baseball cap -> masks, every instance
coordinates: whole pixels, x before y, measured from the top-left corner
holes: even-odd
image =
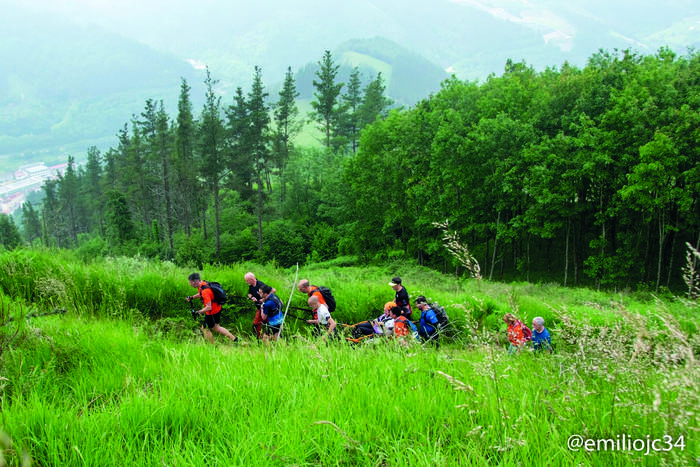
[[[391,282],[388,284],[392,286],[398,285],[402,284],[400,283],[402,282],[400,277],[399,276],[394,276],[396,277],[393,277]]]

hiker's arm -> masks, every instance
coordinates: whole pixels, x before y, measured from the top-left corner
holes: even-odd
[[[204,304],[204,308],[203,308],[200,310],[196,312],[200,314],[205,314],[210,311],[211,311],[211,302],[209,302]]]
[[[329,323],[328,330],[328,334],[332,334],[334,331],[336,327],[336,323],[333,318],[330,318],[328,322]]]

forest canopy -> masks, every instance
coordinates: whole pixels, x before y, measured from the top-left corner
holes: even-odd
[[[328,50],[318,63],[310,114],[300,113],[293,72],[289,69],[278,95],[269,96],[263,84],[261,69],[256,68],[251,88],[226,98],[216,95],[216,80],[207,72],[206,101],[198,115],[192,108],[189,83],[182,79],[177,116],[167,115],[162,102],[147,101],[143,110],[119,130],[119,144],[103,153],[91,147],[86,164],[78,168],[71,157],[66,174],[45,184],[42,206],[25,205],[18,226],[28,244],[78,249],[86,259],[95,255],[136,254],[189,264],[246,260],[275,261],[282,266],[354,256],[360,262],[404,258],[443,270],[466,273],[443,246],[442,230],[434,224],[447,221],[478,261],[485,278],[553,281],[611,287],[680,285],[687,243],[699,248],[700,236],[700,56],[696,51],[680,57],[669,49],[661,49],[654,55],[641,55],[628,51],[598,52],[580,69],[567,64],[537,72],[523,62],[507,61],[504,73],[481,82],[447,79],[439,91],[409,108],[392,108],[381,73],[363,83],[357,69],[345,83],[337,81],[338,66]],[[316,122],[321,145],[311,148],[294,143],[307,119]]]

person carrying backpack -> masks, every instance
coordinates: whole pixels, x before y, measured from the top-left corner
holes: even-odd
[[[398,276],[394,276],[389,284],[395,292],[395,297],[394,301],[396,305],[400,307],[404,316],[409,320],[411,320],[412,313],[412,309],[410,303],[409,295],[407,291],[402,284],[402,279]]]
[[[256,305],[256,314],[253,323],[253,327],[256,333],[258,340],[262,338],[263,334],[262,330],[263,320],[261,317],[261,310],[263,303],[260,293],[261,288],[266,285],[264,282],[256,278],[252,271],[245,274],[244,279],[248,287],[248,292],[247,297]],[[272,294],[277,291],[272,287]]]
[[[329,312],[332,313],[335,309],[335,300],[332,296],[330,289],[313,285],[306,279],[303,279],[298,282],[298,290],[308,296],[309,298],[313,296],[317,297],[320,305],[325,305]],[[322,331],[318,324],[318,315],[317,311],[312,309],[313,311],[313,321],[315,321],[313,334],[316,336],[321,335]],[[324,296],[324,290],[326,293]]]
[[[531,331],[519,320],[511,313],[504,314],[503,320],[507,325],[507,332],[510,343],[508,351],[509,355],[520,354],[521,350],[525,345],[528,340],[528,333],[531,339]]]
[[[391,308],[390,313],[393,323],[393,338],[397,340],[403,346],[408,347],[410,342],[415,342],[418,338],[418,332],[415,327],[415,326],[402,312],[401,308],[397,306]]]
[[[435,311],[428,303],[426,297],[421,295],[416,298],[415,303],[417,307],[421,312],[419,328],[419,336],[426,342],[433,343],[436,347],[438,346],[439,332],[439,321]]]
[[[314,312],[316,318],[312,320],[307,320],[307,323],[315,325],[324,328],[323,339],[326,340],[329,336],[332,338],[337,338],[337,326],[335,321],[331,316],[330,312],[325,304],[321,304],[320,301],[316,295],[311,295],[308,299],[308,303]]]
[[[272,287],[268,285],[263,285],[260,289],[260,293],[262,302],[261,317],[262,321],[267,324],[265,328],[265,334],[263,337],[264,341],[269,339],[278,340],[284,318],[283,304],[281,300],[273,291]]]
[[[189,285],[198,290],[198,294],[185,298],[190,302],[196,298],[201,298],[203,305],[203,309],[195,311],[195,313],[204,314],[204,322],[201,328],[206,339],[213,344],[214,340],[211,330],[217,332],[227,337],[235,343],[238,342],[238,337],[233,335],[226,329],[220,326],[222,305],[216,302],[214,292],[207,282],[202,280],[199,273],[193,273],[188,276]]]

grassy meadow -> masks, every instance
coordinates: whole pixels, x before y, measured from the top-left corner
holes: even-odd
[[[412,296],[423,294],[445,306],[454,326],[440,348],[402,347],[381,340],[361,345],[315,341],[300,320],[288,318],[287,338],[276,345],[258,345],[250,334],[253,311],[235,298],[246,293],[243,274],[251,269],[288,301],[297,270],[249,264],[205,268],[202,277],[223,283],[234,298],[223,324],[244,339],[241,345],[232,345],[219,335],[214,346],[204,343],[183,297],[193,293],[186,280],[189,271],[170,264],[127,259],[106,259],[84,264],[65,252],[17,251],[0,254],[0,405],[0,465],[137,465],[170,466],[209,465],[446,465],[695,465],[700,457],[698,438],[700,395],[698,304],[668,294],[599,292],[562,288],[554,284],[507,284],[458,279],[403,262],[380,267],[359,267],[343,260],[302,268],[297,276],[331,288],[338,302],[337,321],[350,324],[373,316],[394,295],[387,283],[393,275],[400,274]],[[529,323],[534,316],[543,316],[553,336],[555,354],[508,356],[502,314],[513,311]],[[568,445],[577,435],[596,449]],[[305,298],[297,290],[291,305],[304,308]]]

